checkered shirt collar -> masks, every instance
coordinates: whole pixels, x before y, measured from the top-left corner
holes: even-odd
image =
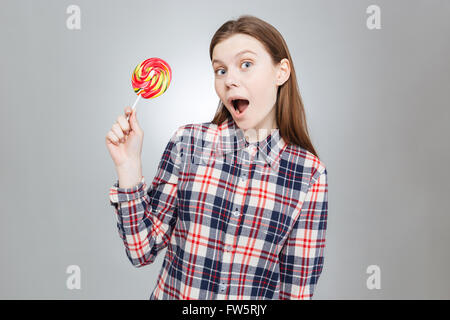
[[[219,134],[219,140],[215,150],[217,154],[226,154],[247,148],[248,146],[253,145],[257,147],[260,154],[270,166],[272,169],[277,170],[281,156],[281,152],[284,148],[286,144],[284,140],[281,136],[278,128],[270,130],[266,138],[261,141],[249,143],[245,137],[244,131],[238,127],[233,118],[228,118],[218,126]]]

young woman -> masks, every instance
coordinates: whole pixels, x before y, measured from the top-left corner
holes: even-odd
[[[184,125],[176,130],[165,149],[152,184],[147,188],[141,169],[141,155],[143,132],[133,111],[128,123],[125,118],[131,111],[130,107],[125,108],[125,115],[120,115],[106,138],[106,144],[116,167],[119,179],[110,190],[110,201],[116,213],[119,233],[125,245],[127,256],[134,266],[139,267],[152,263],[160,250],[167,247],[166,256],[150,299],[311,299],[323,267],[328,203],[327,169],[320,160],[309,138],[304,110],[290,54],[281,34],[271,25],[255,17],[241,16],[222,25],[213,36],[210,46],[210,56],[215,76],[215,89],[221,101],[212,122]]]

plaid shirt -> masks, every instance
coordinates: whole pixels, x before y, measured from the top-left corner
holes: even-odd
[[[168,247],[151,299],[311,299],[323,267],[328,200],[327,170],[324,164],[313,154],[295,145],[286,144],[277,129],[272,130],[266,138],[260,142],[248,143],[242,131],[230,117],[219,125],[210,123],[190,124],[179,127],[166,146],[151,186],[147,189],[144,177],[134,188],[118,188],[118,180],[110,190],[109,198],[116,214],[119,234],[124,243],[127,256],[134,266],[139,267],[152,263],[159,251]]]

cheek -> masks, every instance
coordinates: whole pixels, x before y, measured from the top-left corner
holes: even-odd
[[[214,83],[215,90],[218,95],[223,92],[223,87],[220,80],[215,80]]]
[[[275,91],[275,100],[276,98],[276,89],[272,81],[268,81],[266,76],[266,78],[261,77],[259,80],[254,82],[251,89],[253,98],[255,102],[258,107],[270,107],[273,102],[274,93]]]

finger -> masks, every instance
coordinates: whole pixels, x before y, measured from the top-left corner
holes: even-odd
[[[138,131],[140,131],[139,122],[137,120],[136,109],[134,109],[131,114],[129,120],[132,129]]]
[[[117,146],[119,144],[119,140],[115,134],[111,131],[109,131],[107,135],[107,138],[109,141]]]
[[[125,135],[126,134],[131,130],[131,128],[128,121],[127,121],[123,115],[119,115],[117,119],[117,121],[121,128]]]
[[[122,142],[124,138],[124,134],[121,128],[118,123],[115,123],[112,127],[111,129],[115,135],[116,135],[120,142]]]
[[[127,116],[132,113],[132,108],[130,106],[126,106],[128,107],[125,107],[124,112],[125,110],[125,116]]]

